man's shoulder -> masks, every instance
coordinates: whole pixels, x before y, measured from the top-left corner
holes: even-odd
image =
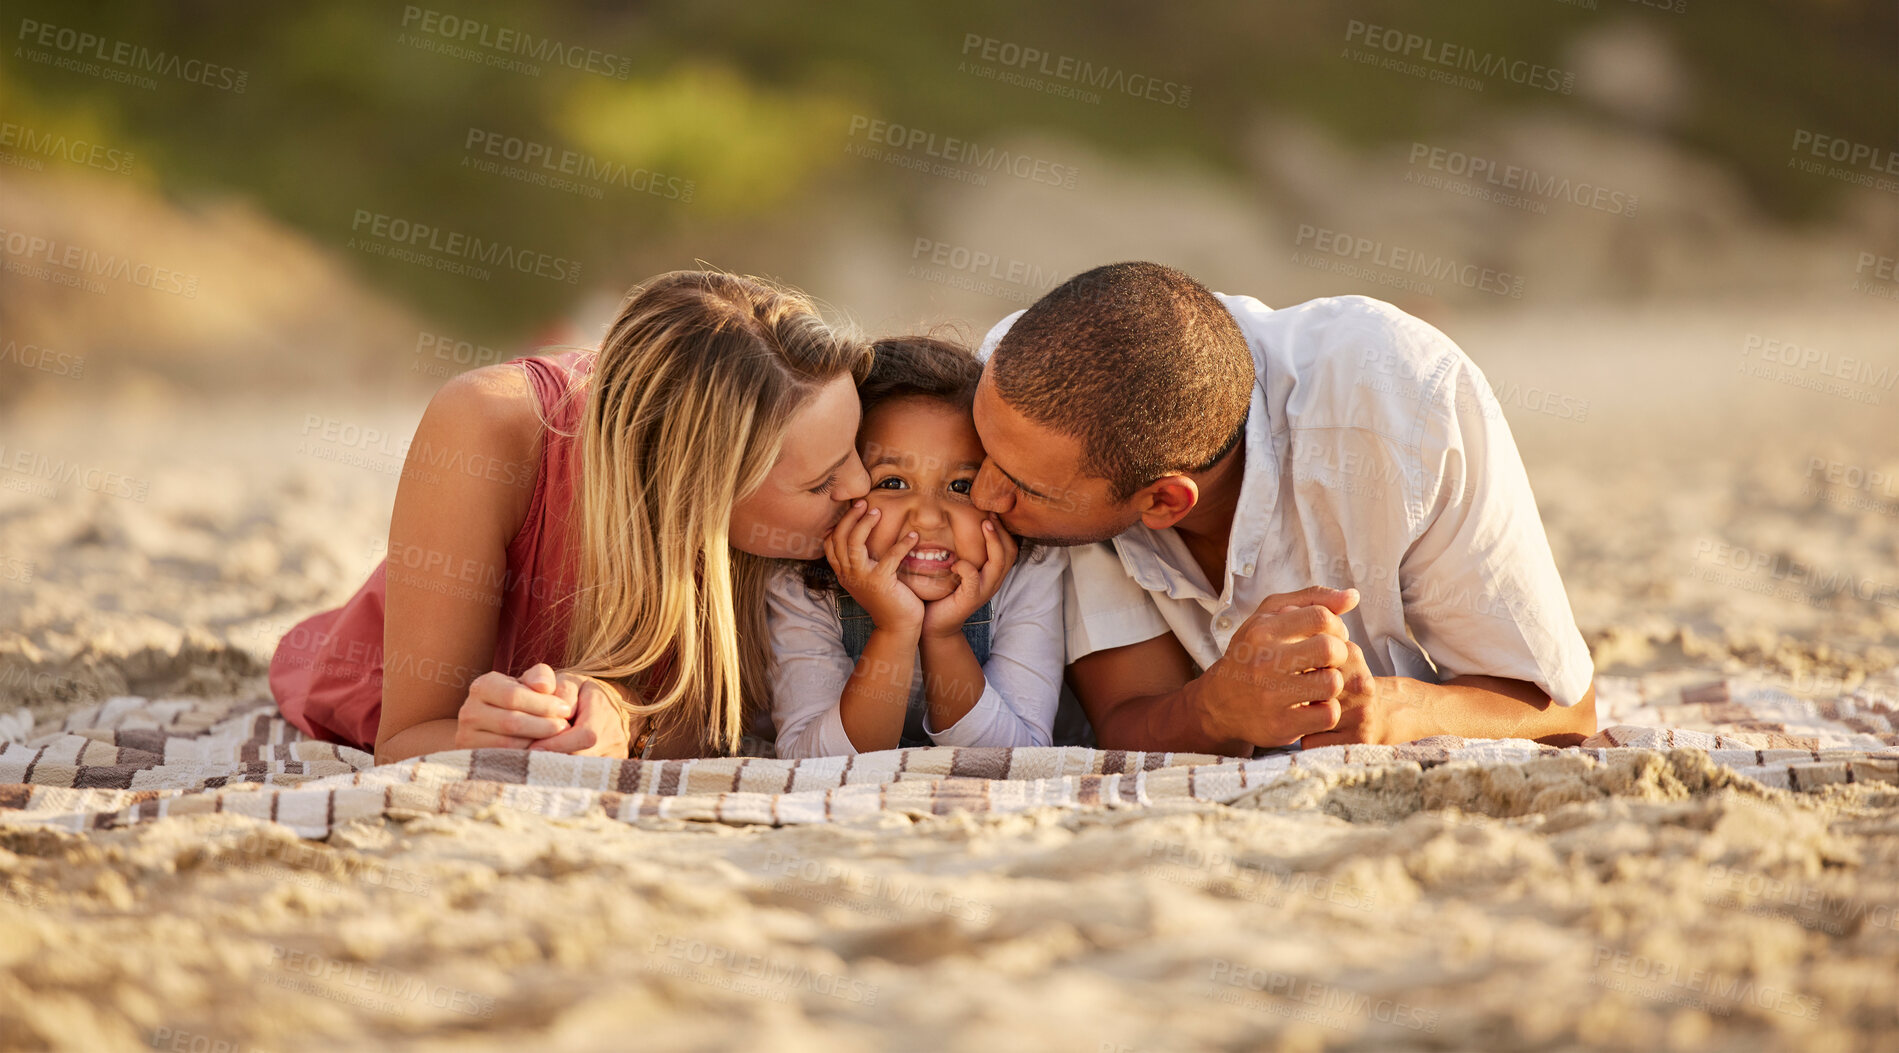
[[[1453,340],[1432,325],[1390,303],[1362,295],[1324,297],[1277,309],[1268,308],[1254,297],[1218,294],[1258,354],[1262,351],[1293,366],[1314,369],[1354,367],[1368,353],[1423,364],[1466,358]]]
[[[1247,334],[1260,367],[1259,375],[1279,420],[1287,428],[1364,428],[1410,444],[1419,441],[1425,429],[1447,425],[1460,400],[1482,385],[1480,371],[1456,343],[1433,326],[1391,304],[1369,297],[1355,295],[1321,298],[1264,314],[1248,311],[1253,327]],[[1249,319],[1234,311],[1246,331]]]
[[[1150,573],[1145,583],[1132,571],[1121,553],[1122,544],[1141,545],[1134,537],[1143,529],[1136,527],[1116,539],[1068,547],[1065,551],[1065,585],[1073,598],[1092,607],[1126,607],[1138,605],[1146,600],[1150,583],[1157,589],[1165,587]]]

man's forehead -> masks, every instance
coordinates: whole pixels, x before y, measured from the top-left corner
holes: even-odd
[[[996,453],[994,446],[998,439],[1008,443],[1019,443],[1029,437],[1028,432],[1035,427],[1026,417],[1013,409],[1002,398],[989,369],[986,368],[979,382],[972,410],[979,434],[991,456]]]
[[[1044,490],[1072,486],[1079,478],[1080,449],[1078,440],[1032,420],[1009,405],[1001,397],[986,369],[976,397],[975,414],[986,452],[999,469],[1016,481],[1033,489]]]

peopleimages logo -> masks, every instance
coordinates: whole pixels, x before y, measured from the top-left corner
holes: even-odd
[[[1795,129],[1789,152],[1807,154],[1813,157],[1864,168],[1876,174],[1899,175],[1899,151],[1814,132],[1807,129]]]
[[[1216,987],[1237,988],[1271,996],[1274,1000],[1258,1003],[1253,1007],[1276,1012],[1291,1011],[1288,1015],[1344,1029],[1346,1019],[1366,1019],[1415,1031],[1434,1033],[1441,1022],[1439,1012],[1387,998],[1379,998],[1310,978],[1246,965],[1227,960],[1209,962],[1208,980]]]
[[[0,362],[9,362],[20,367],[57,376],[78,379],[84,374],[85,358],[31,344],[21,344],[9,338],[0,350]]]
[[[97,75],[102,70],[76,60],[91,59],[127,74],[153,74],[239,94],[245,93],[249,72],[128,42],[110,39],[93,33],[23,18],[16,39],[70,56],[76,64],[72,67],[75,72]]]
[[[1066,271],[926,237],[917,237],[914,242],[907,276],[994,296],[1026,305],[1034,302],[1066,276]]]
[[[529,182],[564,190],[571,184],[560,177],[607,187],[615,187],[677,201],[691,202],[695,189],[695,182],[614,161],[604,160],[584,153],[477,127],[469,127],[463,147],[469,154],[462,163]],[[518,170],[484,160],[488,158],[519,164]]]
[[[134,153],[81,138],[74,138],[10,122],[0,122],[0,147],[21,149],[32,155],[61,158],[72,163],[119,174],[129,174],[133,169]]]
[[[1506,81],[1513,84],[1567,95],[1573,92],[1575,73],[1523,60],[1517,60],[1393,28],[1370,24],[1354,19],[1348,21],[1345,39],[1348,43],[1357,43],[1400,60],[1420,62],[1426,67]],[[1348,50],[1343,57],[1362,58]]]
[[[139,287],[192,299],[198,295],[198,279],[196,275],[43,236],[0,229],[0,252],[20,260],[9,260],[9,270],[14,270],[13,263],[18,262],[31,271],[36,269],[25,261],[61,269],[53,273],[73,280],[62,283],[73,284],[79,279],[98,278],[125,282]],[[88,290],[103,292],[104,286]]]
[[[662,955],[681,963],[721,970],[733,977],[754,981],[790,992],[805,991],[838,998],[865,1007],[876,1006],[880,991],[879,986],[824,970],[815,970],[803,965],[770,958],[693,938],[655,933],[648,954],[655,957]],[[714,972],[714,980],[722,979]]]
[[[1387,244],[1379,240],[1309,224],[1300,224],[1294,246],[1332,257],[1356,267],[1370,267],[1396,275],[1409,276],[1428,281],[1447,281],[1463,288],[1521,299],[1524,279],[1515,274],[1464,262],[1440,254]]]
[[[1698,576],[1705,580],[1731,585],[1754,592],[1807,601],[1843,596],[1899,610],[1899,584],[1858,576],[1846,571],[1825,571],[1777,552],[1751,549],[1706,537],[1695,540],[1692,550],[1693,562],[1711,564]]]
[[[1789,147],[1788,166],[1804,173],[1818,175],[1889,193],[1899,192],[1899,150],[1856,141],[1803,128],[1795,130]]]
[[[936,888],[911,883],[890,875],[856,869],[834,860],[822,860],[784,852],[768,852],[765,866],[766,872],[781,877],[774,887],[780,891],[803,894],[816,890],[832,889],[847,895],[836,898],[837,905],[881,907],[886,906],[903,910],[917,909],[948,915],[979,924],[990,918],[994,908]]]
[[[495,1002],[490,997],[384,967],[271,945],[272,961],[282,974],[270,980],[278,986],[390,1012],[402,1012],[406,1006],[422,1004],[486,1020],[493,1017]],[[309,986],[296,982],[302,977],[331,986]],[[356,1002],[353,992],[363,992],[363,1002]]]
[[[1625,990],[1648,998],[1701,1008],[1725,1018],[1736,1008],[1749,1006],[1810,1020],[1819,1020],[1823,999],[1791,989],[1756,982],[1753,978],[1710,971],[1704,968],[1686,969],[1682,964],[1599,944],[1595,950],[1593,983],[1614,990]]]
[[[56,458],[27,449],[12,448],[0,443],[0,470],[24,479],[44,482],[50,488],[75,485],[94,493],[144,502],[149,494],[149,481],[93,465]],[[7,489],[22,489],[15,485]]]
[[[1854,269],[1854,278],[1850,287],[1852,291],[1887,300],[1899,299],[1899,259],[1864,251],[1859,253]]]
[[[1193,90],[1191,86],[1043,50],[973,33],[965,33],[962,52],[966,60],[974,53],[977,58],[1015,72],[1011,76],[1029,74],[1055,82],[1062,82],[1181,108],[1189,107]],[[1032,77],[1019,83],[1053,94],[1070,94],[1051,90],[1046,84]],[[971,72],[983,73],[983,67],[976,67]],[[1087,100],[1099,102],[1099,95]]]
[[[401,23],[405,30],[414,30],[448,42],[458,48],[482,48],[498,56],[516,56],[618,80],[626,80],[630,77],[631,58],[566,44],[509,27],[500,27],[480,20],[407,4],[403,11]],[[520,70],[538,75],[539,71],[531,68]]]
[[[1619,216],[1634,216],[1640,203],[1637,194],[1549,173],[1477,155],[1413,141],[1407,162],[1414,169],[1421,167],[1468,181],[1469,189],[1407,171],[1405,181],[1436,188],[1448,189],[1515,207],[1523,207],[1512,193],[1543,200],[1559,201]],[[1530,211],[1548,211],[1539,207]]]
[[[435,261],[419,254],[434,253],[437,260],[469,261],[469,267],[437,267],[446,270],[473,273],[472,263],[492,266],[576,285],[581,271],[581,262],[531,250],[524,250],[461,232],[356,208],[350,229],[356,234],[376,239],[377,243],[363,242],[352,236],[350,247],[367,251],[387,245],[397,247],[397,252],[380,251],[376,253],[435,265]]]
[[[930,164],[929,158],[986,172],[1006,174],[1032,182],[1074,190],[1077,171],[1074,166],[1052,162],[954,137],[940,136],[936,132],[855,114],[850,121],[849,136],[854,139],[861,137],[871,143],[910,155],[908,167],[932,168],[933,174],[948,174],[933,170],[944,166]]]
[[[1810,368],[1823,375],[1862,383],[1890,391],[1899,377],[1899,370],[1849,355],[1836,355],[1831,352],[1749,333],[1744,340],[1743,356],[1757,355],[1764,360],[1803,369]]]

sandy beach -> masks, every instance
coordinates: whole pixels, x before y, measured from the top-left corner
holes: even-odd
[[[1252,806],[1145,816],[877,823],[841,829],[628,828],[608,821],[540,821],[513,814],[366,825],[314,848],[254,822],[178,820],[90,838],[8,833],[7,1026],[30,1045],[93,1049],[162,1046],[166,1032],[257,1048],[622,1049],[629,1033],[658,1048],[886,1049],[1468,1048],[1496,1043],[1588,1048],[1874,1048],[1895,1025],[1891,975],[1899,878],[1891,788],[1800,799],[1728,785],[1691,766],[1610,773],[1554,761],[1515,771],[1298,785]]]
[[[107,44],[257,75],[248,94],[178,80],[105,82],[61,48],[63,12],[36,13],[52,36],[0,71],[0,519],[0,750],[47,735],[114,698],[238,707],[266,700],[269,655],[292,625],[350,596],[383,556],[406,447],[431,393],[450,376],[554,340],[595,340],[630,282],[675,268],[713,266],[786,280],[871,336],[950,329],[974,338],[1069,275],[1112,260],[1153,259],[1276,307],[1342,292],[1383,296],[1446,331],[1484,372],[1521,453],[1603,693],[1599,725],[1669,726],[1686,689],[1734,731],[1784,732],[1727,701],[1726,683],[1778,689],[1795,720],[1826,711],[1892,747],[1899,701],[1899,201],[1873,5],[1730,15],[1653,3],[1386,11],[1397,36],[1578,74],[1574,96],[1493,78],[1475,90],[1426,80],[1370,43],[1377,4],[1333,12],[1232,9],[1213,27],[995,10],[834,29],[791,10],[461,11],[454,41],[434,9],[166,18],[86,12]],[[1301,770],[1228,802],[862,818],[807,826],[394,807],[316,840],[243,814],[178,815],[78,833],[32,824],[21,785],[0,784],[0,1051],[940,1050],[1123,1053],[1198,1050],[1893,1050],[1899,1039],[1899,784],[1880,777],[1793,790],[1762,785],[1696,749]],[[577,281],[478,270],[463,256],[360,233],[391,221],[572,264]],[[1088,102],[1079,85],[977,57],[1023,46],[1189,93],[1174,104],[1120,91]],[[626,68],[523,70],[488,30],[603,50]],[[1502,294],[1320,250],[1341,243],[1525,279]],[[109,257],[169,274],[165,287],[57,261]],[[949,163],[947,144],[1019,161],[1028,176]],[[1816,153],[1820,139],[1875,151],[1884,173]],[[622,181],[513,163],[533,151]],[[1472,162],[1524,176],[1502,193]],[[30,788],[56,806],[78,778]]]
[[[815,829],[547,818],[498,809],[480,816],[392,816],[313,842],[235,815],[179,818],[85,836],[19,828],[0,833],[0,1023],[8,1048],[293,1050],[358,1046],[412,1049],[620,1049],[631,1034],[656,1048],[1146,1050],[1201,1048],[1877,1048],[1899,1025],[1892,973],[1899,956],[1899,788],[1874,783],[1801,794],[1762,788],[1682,753],[1621,771],[1566,757],[1498,768],[1399,769],[1302,778],[1239,804],[1121,813],[883,819]],[[1644,687],[1752,674],[1808,697],[1894,697],[1895,496],[1869,492],[1864,474],[1899,470],[1899,436],[1880,424],[1890,412],[1744,374],[1746,324],[1713,307],[1578,318],[1531,314],[1469,318],[1458,336],[1491,378],[1525,453],[1570,595],[1602,674]],[[81,413],[55,389],[9,408],[9,450],[46,450],[114,475],[96,486],[12,473],[0,498],[8,568],[0,672],[43,729],[83,702],[109,696],[260,698],[269,649],[296,617],[344,598],[379,557],[403,439],[427,394],[320,393],[250,403],[151,383],[119,389],[106,412]],[[1888,304],[1818,316],[1787,310],[1784,327],[1870,349],[1890,330]],[[1569,400],[1532,403],[1531,385]]]

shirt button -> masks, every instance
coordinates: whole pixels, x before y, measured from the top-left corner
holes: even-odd
[[[1255,567],[1254,563],[1246,563],[1242,569],[1242,573],[1249,576],[1253,574]]]
[[[1230,617],[1222,616],[1216,620],[1216,627],[1221,630],[1225,630],[1231,627],[1232,622]]]

